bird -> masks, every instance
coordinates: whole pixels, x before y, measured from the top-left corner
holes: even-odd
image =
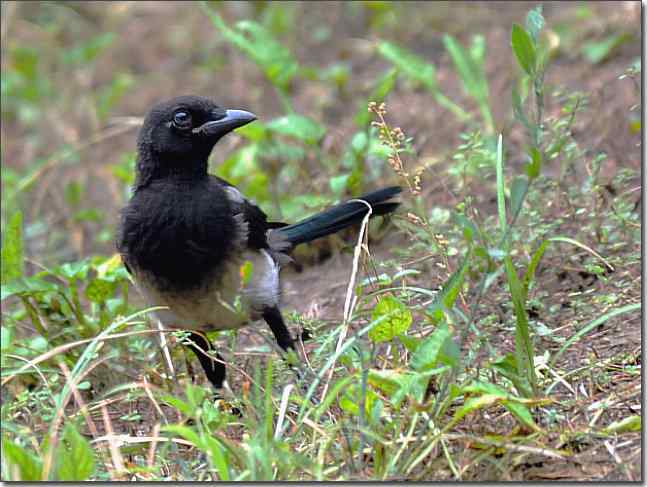
[[[153,312],[167,329],[188,331],[188,339],[184,344],[195,353],[209,381],[217,391],[222,390],[226,374],[225,362],[205,334],[210,331],[236,329],[264,320],[271,330],[279,347],[285,352],[295,350],[295,342],[286,325],[280,309],[280,268],[290,262],[289,254],[294,248],[361,222],[371,207],[373,216],[393,213],[400,203],[393,199],[402,191],[400,186],[391,186],[376,190],[324,210],[293,224],[269,221],[263,210],[233,185],[208,172],[208,160],[217,142],[233,130],[255,121],[257,116],[246,110],[223,108],[207,97],[184,95],[155,104],[148,112],[138,133],[134,183],[129,200],[120,212],[116,242],[116,247],[127,270],[147,305],[161,307]]]

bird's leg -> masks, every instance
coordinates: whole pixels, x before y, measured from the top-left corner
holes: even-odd
[[[274,335],[277,342],[281,349],[287,353],[289,350],[293,350],[297,354],[295,342],[285,324],[280,311],[276,306],[271,308],[266,308],[263,312],[263,318],[269,326]],[[288,360],[288,364],[300,380],[303,378],[301,372],[298,367],[294,367]]]
[[[226,371],[225,363],[221,355],[216,352],[216,359],[209,355],[209,351],[214,348],[208,339],[201,333],[192,332],[189,336],[189,341],[185,345],[189,347],[197,356],[202,366],[207,377],[215,389],[214,397],[215,401],[223,399],[221,394],[225,379]],[[231,414],[242,418],[242,412],[236,406],[231,406]]]
[[[201,333],[192,332],[189,336],[189,342],[184,344],[195,353],[201,364],[207,377],[216,390],[216,394],[219,395],[224,383],[226,372],[226,366],[220,354],[216,353],[216,360],[207,353],[214,348],[207,338]]]

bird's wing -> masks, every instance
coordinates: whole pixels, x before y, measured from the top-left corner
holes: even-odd
[[[224,188],[227,194],[232,208],[247,227],[247,247],[255,250],[266,249],[270,249],[267,238],[268,234],[268,230],[287,226],[287,223],[279,222],[269,222],[265,213],[252,201],[247,198],[234,186],[223,179],[216,176],[211,177]]]

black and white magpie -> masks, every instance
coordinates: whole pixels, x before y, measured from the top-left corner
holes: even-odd
[[[222,179],[208,174],[208,159],[215,144],[226,134],[255,120],[256,116],[248,111],[223,109],[208,99],[196,96],[182,96],[156,105],[149,112],[138,135],[136,173],[132,197],[121,213],[117,243],[123,262],[149,305],[167,307],[154,313],[167,328],[191,331],[189,347],[195,352],[214,388],[221,389],[225,378],[225,366],[220,357],[216,360],[204,353],[213,347],[201,332],[240,328],[262,318],[266,321],[283,351],[294,348],[294,342],[280,313],[280,266],[289,260],[288,254],[295,246],[336,232],[361,221],[369,210],[364,203],[350,200],[294,224],[269,222],[265,213],[233,186]],[[402,190],[395,185],[357,197],[372,205],[372,215],[385,215],[395,210],[399,203],[391,200]]]

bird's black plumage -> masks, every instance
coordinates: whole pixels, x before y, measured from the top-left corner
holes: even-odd
[[[289,251],[296,246],[333,233],[361,221],[369,210],[364,203],[350,200],[291,225],[280,222],[269,222],[265,213],[230,184],[222,179],[208,174],[208,157],[218,140],[231,131],[254,120],[255,116],[249,112],[223,109],[204,97],[183,96],[156,105],[147,115],[138,136],[137,172],[133,195],[121,214],[117,245],[126,266],[150,305],[168,307],[155,313],[169,328],[193,330],[191,348],[198,354],[204,343],[200,331],[237,328],[261,318],[266,320],[282,349],[293,348],[293,340],[283,321],[279,308],[279,270]],[[399,204],[391,200],[400,192],[400,187],[389,187],[358,197],[371,205],[373,216],[391,213]],[[218,388],[224,380],[224,365],[216,365],[202,356],[200,360],[210,381]],[[251,261],[251,274],[241,278],[241,267]]]

